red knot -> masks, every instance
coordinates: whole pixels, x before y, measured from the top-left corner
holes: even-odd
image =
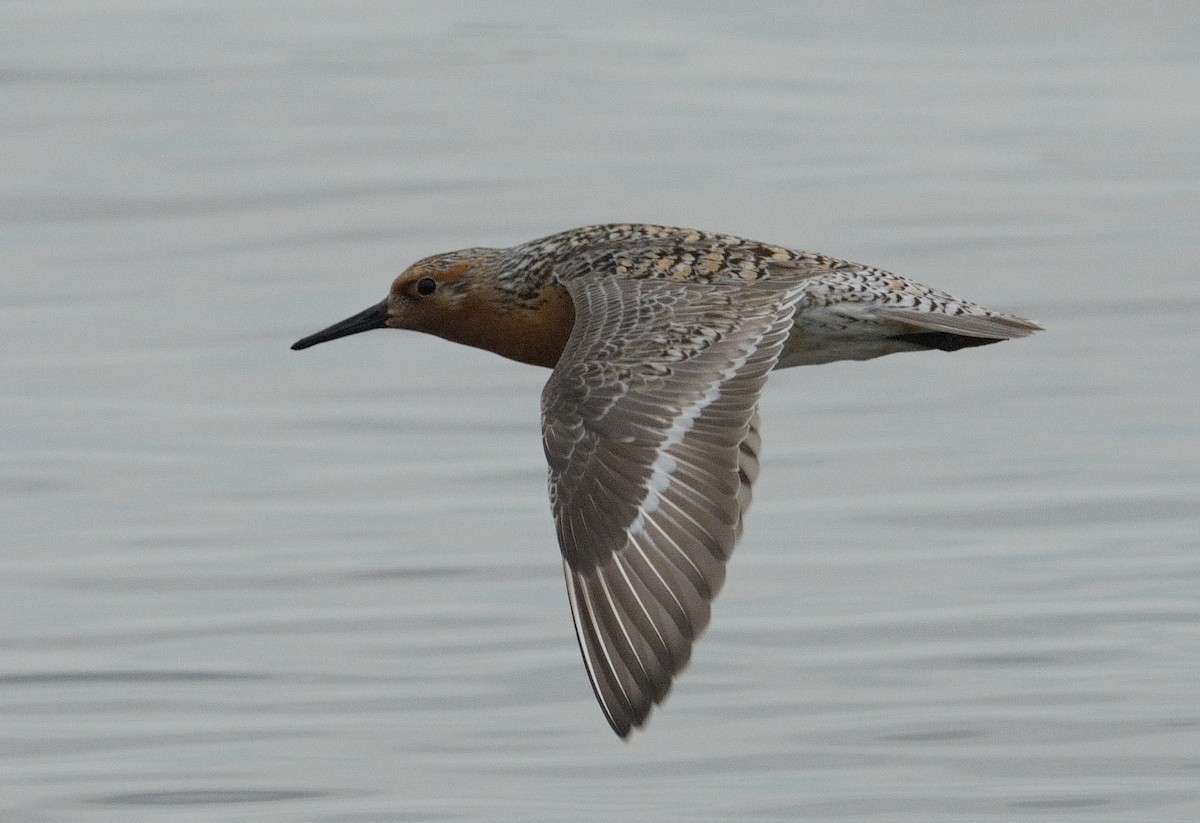
[[[739,537],[759,467],[760,436],[756,404],[771,369],[934,349],[949,351],[1027,336],[1041,327],[1027,320],[995,312],[884,270],[723,234],[639,224],[609,224],[574,229],[508,248],[471,248],[421,259],[396,278],[385,301],[292,345],[294,350],[380,327],[421,331],[552,370],[541,400],[544,451],[549,465],[549,492],[578,642],[595,695],[612,729],[622,737],[643,724],[689,660],[693,643],[709,622],[711,603],[723,583],[726,562]]]

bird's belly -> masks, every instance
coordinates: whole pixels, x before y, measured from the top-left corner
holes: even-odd
[[[775,368],[822,364],[844,360],[866,360],[894,353],[920,350],[924,347],[894,339],[895,330],[884,323],[872,321],[868,316],[858,317],[823,311],[818,313],[798,313]]]

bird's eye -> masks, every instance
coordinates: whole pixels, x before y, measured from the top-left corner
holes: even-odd
[[[432,295],[437,287],[437,281],[430,277],[422,277],[416,282],[415,287],[417,294],[424,296]]]

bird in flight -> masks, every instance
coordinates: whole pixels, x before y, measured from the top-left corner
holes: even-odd
[[[384,301],[293,344],[296,350],[372,329],[393,328],[425,332],[552,370],[541,399],[543,445],[549,468],[549,493],[577,637],[591,685],[612,730],[622,738],[644,723],[689,660],[693,643],[705,628],[744,520],[759,467],[758,400],[770,370],[933,349],[951,351],[1026,336],[1041,328],[1031,321],[993,311],[889,272],[820,255],[718,233],[641,224],[604,224],[573,229],[507,248],[470,248],[424,258],[398,276]]]

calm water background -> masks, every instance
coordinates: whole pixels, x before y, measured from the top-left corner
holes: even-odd
[[[0,820],[21,821],[1175,820],[1200,818],[1200,90],[1200,21],[1190,4],[922,4],[858,7],[705,3],[495,4],[148,2],[12,2],[0,6]],[[537,398],[547,373],[418,335],[374,332],[296,355],[291,341],[381,299],[392,276],[418,256],[468,245],[507,245],[581,223],[637,219],[723,230],[884,266],[1048,326],[1037,338],[983,349],[791,370],[773,376],[764,405],[765,465],[755,508],[709,630],[667,704],[629,744],[612,737],[591,697],[572,633],[545,493]]]

